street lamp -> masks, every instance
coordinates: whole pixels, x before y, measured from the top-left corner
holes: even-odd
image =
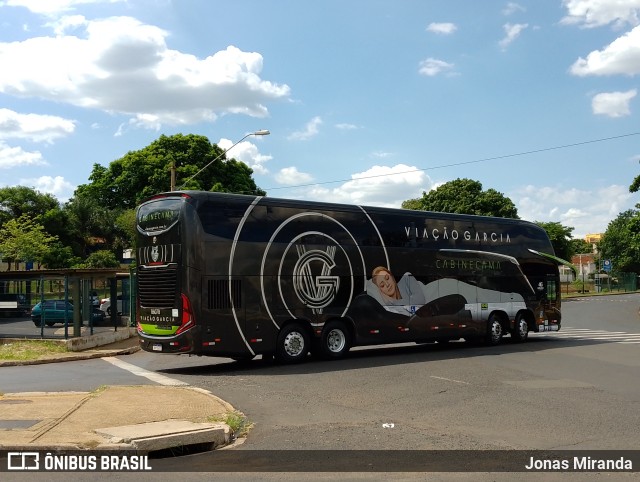
[[[224,150],[221,154],[208,163],[193,175],[188,178],[187,180],[182,183],[178,190],[182,189],[190,180],[194,178],[208,167],[214,162],[222,157],[229,151],[238,144],[248,137],[253,136],[263,136],[271,134],[269,130],[259,130],[254,132],[247,134],[235,143],[228,148]],[[175,190],[173,184],[171,187],[171,191]],[[173,178],[172,177],[172,181],[175,182]]]

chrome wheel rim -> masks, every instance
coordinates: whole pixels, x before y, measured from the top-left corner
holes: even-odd
[[[346,344],[346,337],[343,331],[339,329],[332,329],[327,335],[327,347],[331,353],[337,353],[341,352],[344,348]]]
[[[284,349],[287,355],[294,357],[300,356],[303,352],[305,343],[304,342],[304,338],[302,334],[295,331],[288,334],[287,335],[284,340]]]
[[[525,320],[520,320],[518,329],[520,338],[524,339],[527,336],[528,332],[528,326]]]
[[[491,327],[491,335],[494,342],[498,342],[501,338],[502,334],[502,327],[500,323],[496,320],[494,320]]]

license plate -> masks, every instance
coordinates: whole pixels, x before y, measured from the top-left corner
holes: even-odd
[[[160,344],[155,344],[152,346],[152,350],[155,351],[162,351],[162,345]]]

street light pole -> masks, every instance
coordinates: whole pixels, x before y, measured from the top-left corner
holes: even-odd
[[[253,136],[264,136],[270,134],[270,130],[260,130],[247,134],[231,146],[225,150],[219,155],[182,183],[178,188],[180,191],[190,180],[194,178],[208,167],[217,160],[224,156],[225,154],[238,144],[248,137]]]

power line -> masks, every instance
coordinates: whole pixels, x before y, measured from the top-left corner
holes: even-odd
[[[377,178],[425,171],[459,166],[496,160],[505,159],[529,155],[539,153],[575,147],[640,135],[640,131],[621,135],[579,142],[557,146],[543,148],[517,153],[509,154],[461,162],[419,169],[414,169],[405,171],[359,177],[355,179],[352,178],[303,184],[273,187],[264,189],[265,191],[306,187],[352,181],[356,180]]]

